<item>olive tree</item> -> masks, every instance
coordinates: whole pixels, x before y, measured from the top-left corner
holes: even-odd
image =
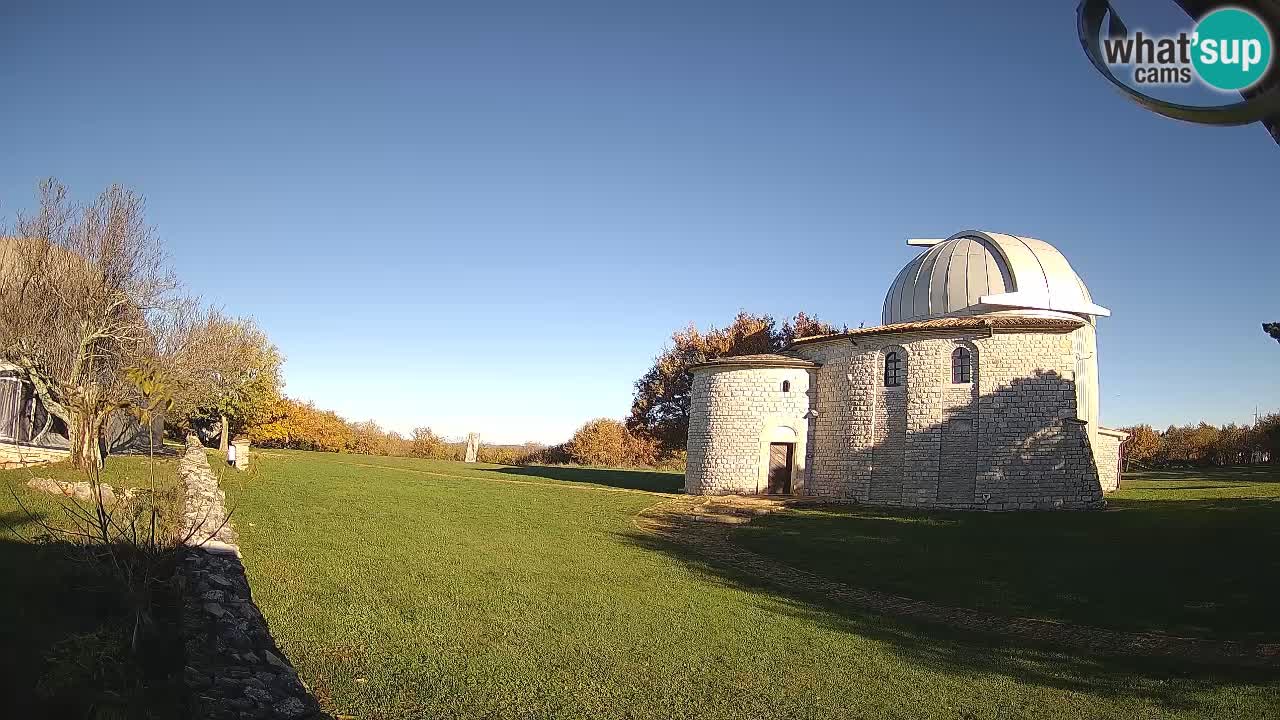
[[[178,286],[153,229],[145,223],[143,198],[132,191],[114,184],[88,204],[72,203],[64,186],[49,179],[39,186],[37,207],[32,213],[19,213],[14,237],[6,238],[0,248],[0,356],[20,369],[49,413],[67,424],[72,462],[81,469],[102,465],[102,430],[112,412],[129,406],[138,391],[128,376],[129,369],[157,353],[156,333],[168,324],[166,316],[180,305],[176,294]]]

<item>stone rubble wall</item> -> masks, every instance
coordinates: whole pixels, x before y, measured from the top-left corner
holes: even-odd
[[[179,571],[185,580],[183,628],[187,657],[184,678],[192,698],[192,718],[199,720],[288,720],[327,718],[303,685],[289,662],[275,645],[264,617],[256,606],[241,561],[236,534],[229,521],[224,494],[207,461],[206,451],[193,437],[179,462],[178,473],[186,488],[185,525],[183,536],[191,539]]]
[[[774,430],[794,430],[795,454],[793,461],[799,471],[803,468],[805,457],[804,441],[810,420],[806,417],[810,406],[810,371],[803,368],[726,367],[705,369],[695,372],[693,381],[685,488],[691,494],[757,493],[762,491],[766,479],[768,445]],[[797,472],[793,477],[793,488],[803,476]],[[781,390],[784,382],[791,383],[788,392]]]
[[[815,413],[808,413],[806,466],[798,494],[883,505],[983,510],[1088,509],[1104,506],[1103,489],[1111,490],[1106,468],[1115,466],[1118,449],[1103,442],[1091,443],[1089,425],[1079,417],[1075,381],[1078,360],[1071,333],[1039,332],[988,333],[981,331],[870,336],[799,346],[790,353],[822,365],[815,371],[759,368],[695,372],[691,400],[687,493],[757,492],[754,479],[762,474],[758,452],[762,419],[775,411],[765,390],[781,380],[766,373],[799,373],[813,380],[808,392]],[[971,351],[973,383],[952,384],[951,353],[962,345]],[[884,356],[896,349],[907,373],[904,387],[884,388]]]

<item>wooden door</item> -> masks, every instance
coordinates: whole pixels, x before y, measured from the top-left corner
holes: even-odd
[[[766,493],[771,494],[788,494],[792,492],[791,483],[794,443],[771,443],[769,455],[768,486]]]

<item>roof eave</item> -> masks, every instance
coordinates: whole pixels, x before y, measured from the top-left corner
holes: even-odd
[[[863,328],[836,334],[798,338],[791,345],[808,345],[870,336],[921,333],[966,333],[974,330],[1005,333],[1046,331],[1067,332],[1088,323],[1083,319],[1023,317],[1016,323],[1002,322],[1003,318],[995,318],[976,316],[972,318],[935,318],[931,320],[955,320],[960,322],[948,325],[929,325],[930,320],[926,320]]]
[[[779,360],[772,361],[758,360],[751,360],[735,361],[730,358],[724,358],[691,365],[689,371],[712,369],[739,368],[751,367],[756,368],[807,369],[818,369],[822,364],[797,358],[794,362]]]

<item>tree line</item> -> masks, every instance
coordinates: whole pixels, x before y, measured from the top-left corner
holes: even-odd
[[[281,355],[251,319],[229,317],[186,293],[168,262],[158,237],[146,222],[144,199],[132,191],[114,184],[89,203],[72,202],[66,188],[52,179],[40,184],[34,211],[18,213],[16,226],[0,235],[0,356],[33,389],[46,413],[32,440],[38,442],[53,432],[68,438],[72,463],[83,470],[101,466],[105,449],[104,431],[111,421],[130,414],[140,419],[162,416],[181,431],[216,418],[224,430],[220,440],[225,448],[227,429],[250,422],[279,395]]]
[[[1122,429],[1130,435],[1124,442],[1123,453],[1126,470],[1154,467],[1204,466],[1224,466],[1280,462],[1280,413],[1273,413],[1260,418],[1252,425],[1228,424],[1220,427],[1204,422],[1182,426],[1171,426],[1161,432],[1146,424]]]
[[[713,326],[703,331],[692,325],[675,332],[650,369],[635,384],[634,400],[630,415],[623,421],[607,418],[595,418],[581,425],[565,443],[549,446],[531,443],[515,446],[481,445],[479,461],[503,464],[573,464],[586,466],[683,468],[686,453],[692,365],[725,356],[777,352],[788,346],[795,338],[842,331],[801,311],[780,326],[772,316],[741,312],[724,328]],[[351,422],[309,403],[282,397],[245,425],[245,433],[256,446],[451,460],[462,460],[466,443],[443,439],[426,427],[416,428],[408,437],[382,428],[374,421]]]
[[[40,435],[59,429],[67,435],[73,463],[82,468],[102,465],[104,430],[113,414],[128,413],[138,417],[163,416],[172,435],[214,430],[223,450],[232,435],[243,434],[260,446],[446,459],[461,458],[463,443],[443,439],[424,426],[406,437],[370,422],[354,422],[281,393],[282,354],[251,318],[230,317],[186,293],[166,259],[161,242],[146,221],[142,196],[116,184],[88,203],[72,202],[65,187],[50,179],[39,186],[35,211],[18,214],[16,226],[0,236],[0,357],[31,385],[48,414]],[[678,329],[634,386],[633,404],[624,421],[601,418],[587,422],[561,445],[482,446],[482,461],[627,466],[682,465],[686,448],[693,365],[726,356],[779,352],[797,338],[844,330],[801,311],[780,325],[772,316],[741,311],[726,327]],[[1159,432],[1143,425],[1133,429],[1125,451],[1133,464],[1231,464],[1259,452],[1277,458],[1274,415],[1252,427],[1193,425]],[[1280,323],[1263,323],[1263,331],[1280,341]]]
[[[244,433],[253,445],[264,447],[399,457],[450,460],[463,460],[466,442],[444,438],[428,427],[417,427],[407,437],[396,431],[384,429],[375,421],[347,421],[333,411],[317,408],[313,403],[280,396],[261,416],[244,428]],[[520,464],[532,462],[545,448],[541,444],[527,443],[523,445],[481,445],[478,459],[482,462],[501,464]]]

